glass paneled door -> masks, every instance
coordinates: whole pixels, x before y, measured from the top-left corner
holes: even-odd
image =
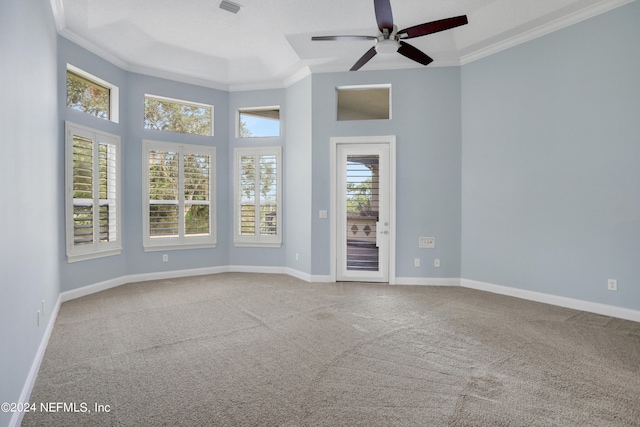
[[[337,147],[337,217],[337,272],[336,279],[342,281],[366,281],[389,282],[389,240],[390,236],[389,217],[389,146],[384,144],[342,144]]]

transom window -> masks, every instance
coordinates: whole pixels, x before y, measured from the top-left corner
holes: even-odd
[[[78,261],[121,253],[120,230],[120,137],[68,122],[66,122],[66,196],[67,254],[69,262]]]
[[[144,163],[144,242],[145,250],[163,249],[169,247],[179,248],[188,247],[212,247],[216,244],[215,221],[215,201],[213,196],[215,187],[215,148],[206,146],[150,141],[144,141],[143,159]]]
[[[270,107],[263,107],[240,109],[238,111],[238,131],[237,136],[241,138],[255,138],[276,137],[280,136],[280,106],[272,106]]]
[[[234,241],[237,246],[280,246],[282,239],[281,181],[281,147],[267,147],[263,148],[236,148],[235,153],[235,176]]]
[[[117,87],[70,64],[67,64],[67,107],[107,120],[118,122],[118,94],[119,92]]]
[[[387,84],[381,85],[351,86],[337,87],[337,121],[363,120],[387,120],[391,119],[391,85]]]
[[[144,120],[144,128],[148,129],[179,133],[194,134],[209,136],[213,136],[213,106],[209,105],[151,95],[145,95]]]

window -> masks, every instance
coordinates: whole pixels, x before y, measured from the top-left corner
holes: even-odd
[[[144,221],[143,226],[145,251],[154,250],[203,247],[214,247],[216,242],[215,223],[215,201],[213,196],[215,187],[215,147],[144,140],[143,145],[143,179]]]
[[[118,94],[119,92],[117,87],[70,64],[67,64],[67,107],[90,114],[97,117],[115,122],[118,122]]]
[[[71,123],[66,121],[66,215],[67,253],[68,261],[71,262],[119,254],[121,252],[120,233],[120,137]]]
[[[263,107],[238,110],[238,131],[237,136],[241,138],[280,137],[280,106],[274,106],[272,107]]]
[[[337,88],[337,121],[360,120],[389,120],[391,117],[391,85],[369,85],[367,86],[346,86]]]
[[[167,132],[172,132],[203,135],[208,136],[213,136],[213,106],[150,95],[145,95],[144,125],[145,129],[159,130]]]
[[[235,196],[234,223],[234,241],[237,246],[280,246],[282,240],[281,179],[281,147],[266,147],[264,148],[236,148],[235,153],[235,179],[234,192]]]

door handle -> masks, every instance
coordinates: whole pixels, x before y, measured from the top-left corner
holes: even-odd
[[[388,230],[384,230],[384,231],[379,232],[382,234],[389,234],[389,231]]]

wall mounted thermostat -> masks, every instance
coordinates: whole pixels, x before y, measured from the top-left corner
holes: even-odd
[[[433,237],[420,237],[419,240],[419,248],[435,248],[435,238]]]

